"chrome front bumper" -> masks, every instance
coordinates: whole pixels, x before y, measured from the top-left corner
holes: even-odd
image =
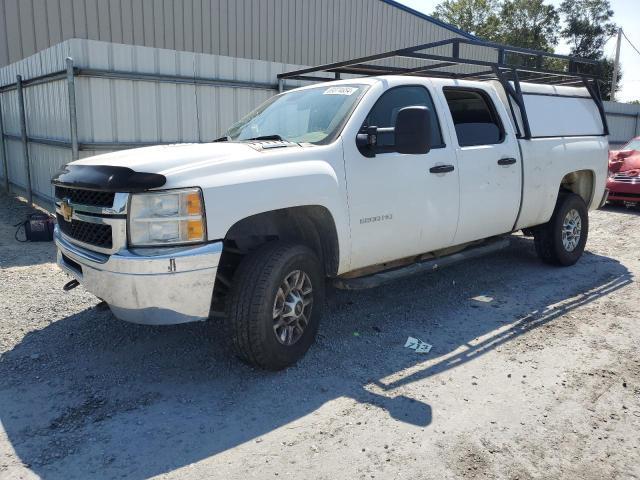
[[[54,238],[57,248],[57,263],[62,269],[80,282],[85,289],[106,302],[116,317],[129,322],[154,325],[175,324],[208,319],[217,269],[222,251],[222,241],[193,247],[172,247],[123,250],[111,255],[91,251],[69,242],[56,227]]]

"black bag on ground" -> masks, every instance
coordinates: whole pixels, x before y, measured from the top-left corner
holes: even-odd
[[[41,213],[28,214],[26,220],[15,225],[17,228],[15,235],[15,239],[20,242],[39,242],[52,241],[54,229],[55,221],[51,216]],[[24,230],[24,239],[19,239],[19,234],[20,230]]]

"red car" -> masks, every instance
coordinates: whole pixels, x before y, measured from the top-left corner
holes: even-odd
[[[609,152],[609,177],[607,183],[607,187],[609,190],[608,200],[613,203],[620,202],[629,202],[640,203],[640,137],[636,137],[626,144],[619,150],[613,150]]]

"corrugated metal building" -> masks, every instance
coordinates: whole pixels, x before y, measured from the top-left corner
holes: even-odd
[[[79,158],[119,149],[162,143],[211,141],[221,135],[234,121],[278,92],[276,74],[302,67],[298,65],[262,61],[86,40],[71,39],[0,69],[0,110],[9,178],[14,185],[26,191],[30,182],[35,195],[49,200],[51,196],[50,178],[61,165],[73,159],[69,109],[69,84],[65,72],[65,58],[72,58],[75,70],[73,78]],[[28,148],[24,148],[21,127],[21,97],[15,84],[17,74],[22,77],[25,126]]]
[[[0,67],[12,63],[65,40],[76,38],[193,52],[305,65],[327,63],[453,37],[470,35],[434,19],[387,0],[0,0]]]

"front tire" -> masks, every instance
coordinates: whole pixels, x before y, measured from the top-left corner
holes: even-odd
[[[270,370],[280,370],[293,364],[303,356],[314,342],[318,328],[324,302],[324,276],[321,264],[314,252],[305,246],[277,241],[267,244],[246,256],[236,270],[227,304],[227,321],[232,347],[238,357],[247,363]]]
[[[551,219],[547,223],[536,228],[534,234],[534,245],[539,258],[546,263],[564,266],[569,266],[575,264],[581,256],[584,250],[588,235],[588,209],[582,198],[574,193],[561,192]]]

